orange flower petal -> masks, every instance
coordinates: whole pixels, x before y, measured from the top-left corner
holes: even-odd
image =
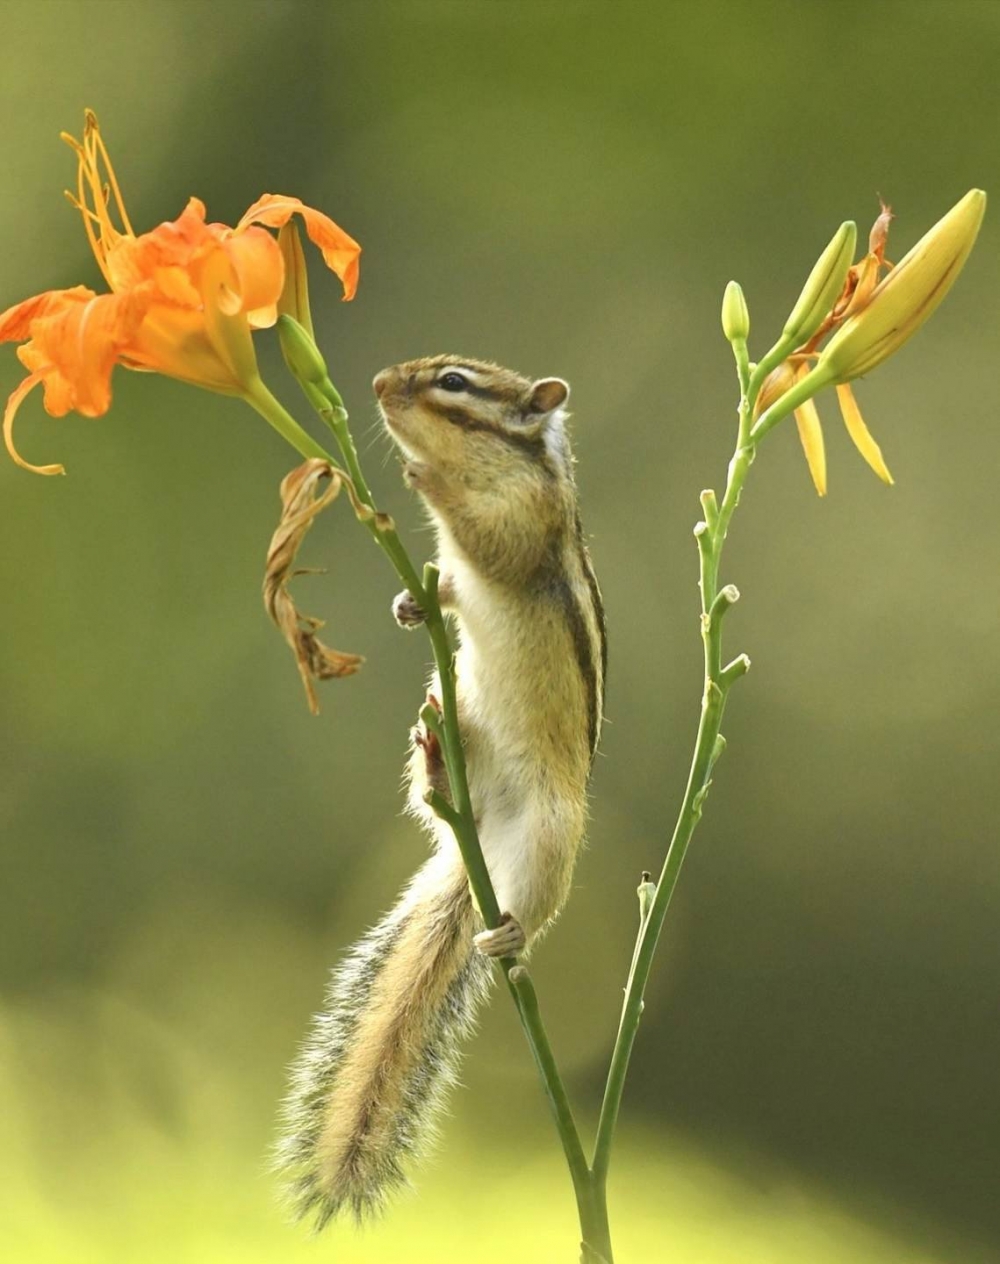
[[[242,216],[236,228],[237,233],[254,223],[280,229],[295,213],[302,216],[309,237],[319,248],[328,267],[341,279],[344,289],[344,300],[351,300],[354,296],[358,285],[360,245],[326,215],[302,203],[300,199],[284,195],[263,194]]]
[[[111,403],[110,377],[122,349],[128,344],[144,315],[147,303],[143,295],[134,292],[98,295],[84,302],[70,302],[51,314],[36,319],[31,326],[31,353],[51,368],[44,371],[45,409],[52,415],[61,416],[71,409],[92,417],[104,415]]]
[[[205,206],[198,198],[191,198],[177,220],[165,222],[137,237],[119,237],[107,253],[106,263],[111,287],[117,291],[138,284],[154,276],[159,270],[175,268],[186,269],[199,251],[214,246],[221,236],[216,227],[205,224]]]
[[[201,311],[160,303],[151,306],[129,346],[122,351],[121,361],[130,369],[156,372],[206,389],[236,395],[241,389],[234,379],[231,367],[220,359],[218,352],[207,336],[204,317]]]
[[[233,267],[238,283],[237,290],[240,300],[239,310],[245,313],[255,313],[268,310],[275,312],[271,320],[250,318],[256,328],[276,321],[276,305],[284,283],[284,262],[277,241],[263,228],[250,227],[240,233],[234,233],[223,242],[223,247]]]
[[[798,432],[813,482],[819,496],[826,496],[827,484],[825,446],[818,413],[814,401],[810,399],[794,410]]]
[[[842,416],[849,434],[857,449],[865,460],[883,482],[892,486],[894,481],[884,461],[880,447],[872,437],[864,421],[850,385],[842,384],[835,387]]]
[[[238,280],[227,250],[221,247],[207,256],[200,271],[199,284],[203,300],[203,322],[205,334],[220,360],[225,364],[232,376],[231,389],[238,392],[259,377],[249,323],[243,312],[230,310],[229,296],[238,293]]]
[[[9,308],[0,315],[0,341],[24,341],[31,337],[31,324],[35,320],[65,306],[66,302],[83,302],[96,297],[95,292],[84,286],[78,286],[67,290],[58,290],[48,291],[23,301]]]
[[[19,384],[11,394],[6,405],[3,421],[3,434],[5,445],[9,454],[16,464],[28,471],[46,475],[65,474],[65,468],[59,464],[37,466],[30,463],[20,456],[13,443],[13,424],[18,408],[28,393],[44,379],[42,373],[33,373]]]
[[[154,269],[147,283],[155,289],[157,300],[189,309],[199,309],[201,304],[201,294],[192,281],[189,270],[179,265]]]

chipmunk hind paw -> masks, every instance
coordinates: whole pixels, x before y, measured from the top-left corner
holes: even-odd
[[[475,935],[472,940],[476,949],[483,956],[495,958],[516,956],[523,951],[526,944],[526,936],[519,922],[509,912],[502,915],[500,923],[497,927],[485,930]]]

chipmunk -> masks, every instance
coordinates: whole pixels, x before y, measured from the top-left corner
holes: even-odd
[[[582,533],[565,420],[569,386],[557,377],[532,381],[494,364],[441,355],[382,370],[373,381],[385,427],[404,457],[403,479],[423,500],[437,534],[441,605],[457,626],[456,689],[470,791],[483,852],[504,918],[496,929],[484,929],[452,831],[424,803],[429,785],[448,791],[439,749],[420,725],[414,732],[408,772],[409,810],[432,834],[436,851],[411,881],[395,908],[355,945],[333,976],[326,1004],[294,1069],[280,1158],[292,1177],[292,1195],[300,1215],[314,1214],[319,1228],[343,1208],[361,1219],[406,1181],[403,1164],[421,1150],[443,1094],[454,1081],[460,1040],[469,1033],[490,981],[489,957],[516,955],[532,942],[563,908],[585,829],[588,781],[601,729],[607,641],[601,596]],[[392,605],[398,623],[411,628],[424,619],[412,596],[404,591]],[[435,674],[428,695],[439,693]]]

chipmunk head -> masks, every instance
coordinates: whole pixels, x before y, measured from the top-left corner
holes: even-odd
[[[404,456],[404,481],[420,494],[431,512],[442,550],[452,541],[482,574],[514,580],[534,571],[576,520],[576,499],[571,456],[565,426],[568,385],[558,377],[532,381],[495,364],[452,356],[439,356],[409,362],[381,371],[373,383],[387,429]]]
[[[556,479],[570,476],[569,454],[563,426],[569,386],[558,377],[532,381],[512,371],[486,362],[446,355],[406,362],[379,372],[373,384],[387,429],[407,459],[406,477],[435,506],[451,487],[455,492],[495,491],[511,479],[541,478]]]

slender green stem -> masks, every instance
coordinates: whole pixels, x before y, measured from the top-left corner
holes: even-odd
[[[308,459],[320,458],[332,461],[330,454],[310,436],[288,412],[268,389],[261,380],[257,380],[245,395],[247,402],[294,448],[304,457]]]
[[[576,1193],[581,1216],[581,1227],[586,1228],[582,1222],[589,1209],[590,1176],[583,1147],[581,1143],[567,1095],[542,1021],[536,992],[528,970],[523,965],[513,964],[506,968],[507,982],[529,1037],[532,1051],[561,1136],[564,1140],[564,1150]]]
[[[662,926],[689,846],[698,823],[711,782],[712,769],[725,744],[720,729],[729,688],[748,668],[749,662],[744,655],[722,668],[722,624],[725,614],[738,597],[735,587],[718,588],[722,548],[755,451],[747,438],[755,389],[747,380],[748,366],[737,357],[743,395],[741,400],[737,446],[729,466],[727,485],[721,506],[717,506],[713,492],[703,492],[701,500],[707,518],[694,529],[699,553],[699,582],[702,598],[701,620],[705,670],[701,712],[695,746],[683,800],[650,910],[640,930],[608,1074],[595,1143],[592,1170],[598,1193],[604,1199],[613,1140],[631,1054],[643,1006],[643,996]]]
[[[784,333],[772,347],[752,369],[750,373],[748,384],[743,393],[755,398],[764,380],[772,370],[780,364],[795,347],[798,335],[794,330],[791,334]]]

